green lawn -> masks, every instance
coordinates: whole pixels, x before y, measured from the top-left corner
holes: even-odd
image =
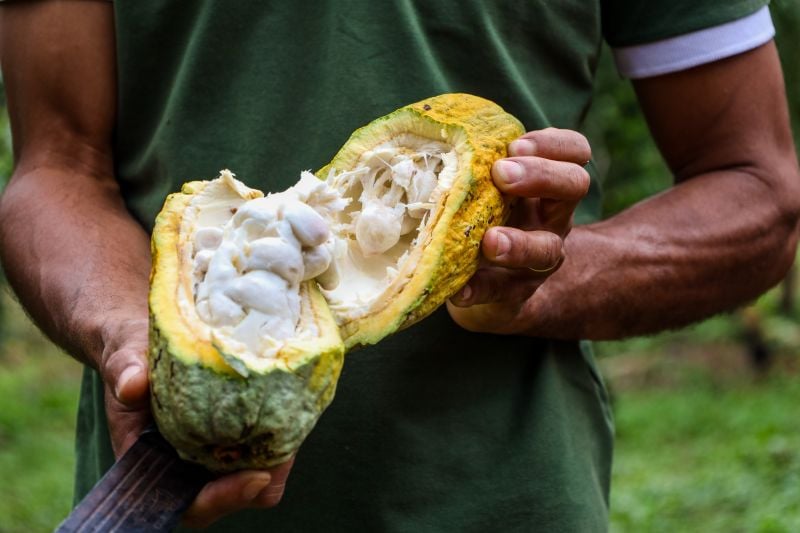
[[[612,530],[620,532],[665,531],[786,532],[800,531],[800,432],[797,415],[800,398],[797,355],[775,339],[792,337],[785,324],[772,343],[779,347],[777,371],[756,379],[749,369],[741,347],[728,339],[736,330],[732,317],[721,317],[688,332],[598,346],[603,369],[612,390],[617,421],[617,446],[612,494]],[[73,431],[80,366],[45,342],[6,295],[0,302],[3,315],[0,320],[0,395],[3,399],[0,415],[0,527],[1,533],[50,531],[67,515],[72,497]]]
[[[603,361],[608,374],[629,364],[625,359],[638,358],[634,365],[641,369],[647,366],[640,359],[650,359],[655,367],[673,365],[667,372],[644,371],[651,376],[631,381],[631,375],[617,378],[626,383],[621,390],[614,388],[617,437],[612,493],[612,530],[623,532],[719,531],[724,532],[800,532],[800,432],[797,407],[800,403],[800,380],[791,371],[781,370],[768,377],[755,379],[741,362],[742,355],[732,345],[709,345],[707,354],[696,354],[689,362],[684,358],[671,359],[670,353],[633,354]],[[791,367],[791,359],[780,362]]]
[[[36,331],[5,293],[0,303],[3,313],[0,332],[3,341],[0,348],[0,446],[0,533],[50,531],[67,515],[71,505],[72,491],[71,479],[74,463],[72,454],[80,365],[57,350]]]

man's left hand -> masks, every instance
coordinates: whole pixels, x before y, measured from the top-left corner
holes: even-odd
[[[514,202],[508,225],[489,229],[482,240],[483,261],[480,268],[460,292],[448,302],[449,313],[459,325],[471,331],[498,333],[514,333],[524,330],[525,304],[538,287],[557,271],[564,260],[564,240],[571,230],[574,210],[589,188],[590,177],[584,167],[591,158],[591,149],[585,137],[575,131],[550,128],[526,133],[508,145],[508,157],[497,161],[491,170],[495,185]]]

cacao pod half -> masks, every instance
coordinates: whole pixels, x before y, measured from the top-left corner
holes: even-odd
[[[355,131],[333,160],[314,175],[304,172],[299,183],[284,192],[267,195],[245,186],[225,170],[216,180],[188,182],[180,192],[169,196],[157,218],[152,238],[150,377],[153,414],[162,433],[185,458],[219,472],[274,466],[292,457],[332,399],[346,350],[373,343],[424,318],[459,290],[477,269],[482,236],[489,227],[504,222],[508,208],[489,175],[493,161],[505,156],[507,144],[525,131],[519,121],[488,100],[465,94],[444,94],[404,107]]]

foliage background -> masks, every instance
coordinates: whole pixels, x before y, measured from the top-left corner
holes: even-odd
[[[617,446],[612,493],[612,531],[733,531],[785,532],[800,531],[800,435],[797,412],[800,402],[798,313],[795,303],[797,289],[791,279],[749,306],[678,332],[597,345],[601,366],[612,394],[617,426]],[[28,320],[7,289],[0,274],[0,473],[5,482],[0,485],[0,532],[51,531],[69,511],[72,491],[72,450],[80,366],[49,343]],[[605,191],[604,210],[607,216],[670,185],[670,177],[648,135],[629,83],[618,79],[607,51],[602,60],[596,100],[584,129],[592,144]],[[772,5],[795,132],[800,131],[800,5],[797,0],[773,0]],[[8,124],[0,89],[0,188],[12,170]]]

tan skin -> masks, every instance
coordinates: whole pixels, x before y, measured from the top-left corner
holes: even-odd
[[[515,140],[509,147],[510,154],[528,168],[527,179],[513,186],[505,185],[497,165],[494,173],[496,185],[508,195],[535,196],[523,200],[531,207],[523,217],[532,217],[532,226],[522,222],[522,229],[547,229],[562,237],[566,261],[552,276],[526,272],[520,266],[543,264],[531,255],[534,232],[503,228],[490,231],[482,242],[485,257],[512,269],[484,269],[470,281],[471,297],[457,296],[450,304],[450,312],[459,324],[471,330],[521,334],[566,339],[612,339],[682,326],[750,300],[780,280],[795,259],[800,205],[800,177],[789,124],[781,69],[773,42],[755,50],[698,68],[633,83],[652,132],[675,177],[676,185],[666,192],[642,202],[608,220],[570,230],[569,216],[574,203],[566,192],[560,192],[549,169],[542,177],[539,158],[581,162],[589,147],[572,132],[531,132],[522,137],[534,139],[533,148]],[[497,234],[506,233],[513,241],[509,255],[497,258]],[[577,183],[576,170],[564,168],[557,179]]]
[[[490,230],[483,240],[484,266],[448,306],[452,317],[470,330],[564,338],[617,338],[682,325],[749,300],[779,280],[792,262],[797,238],[800,180],[789,129],[781,73],[773,44],[701,68],[636,82],[636,89],[661,150],[676,176],[677,186],[608,220],[572,229],[572,212],[588,189],[588,176],[582,168],[591,155],[588,143],[578,132],[552,129],[530,132],[509,145],[510,157],[492,168],[497,187],[518,201],[509,226]],[[116,104],[113,16],[110,3],[88,1],[23,2],[0,8],[0,52],[12,124],[16,169],[0,203],[0,251],[9,278],[24,305],[43,330],[78,359],[99,370],[107,387],[106,404],[114,451],[121,455],[148,421],[146,366],[148,277],[150,265],[148,236],[126,211],[113,174],[112,136]],[[216,479],[204,488],[184,518],[187,525],[203,526],[239,509],[276,506],[291,464],[266,472],[246,471]],[[521,171],[513,184],[506,179],[516,167]]]

